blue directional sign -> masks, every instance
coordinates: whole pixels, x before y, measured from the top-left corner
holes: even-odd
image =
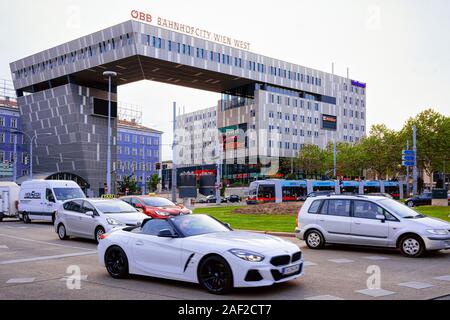
[[[402,155],[407,156],[415,156],[415,152],[412,150],[403,150],[402,153]]]
[[[415,162],[413,161],[403,161],[402,164],[402,166],[406,166],[411,167],[415,165]]]
[[[414,162],[415,160],[415,156],[403,156],[403,161],[410,161]]]

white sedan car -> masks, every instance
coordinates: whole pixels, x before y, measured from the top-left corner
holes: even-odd
[[[121,200],[87,199],[73,199],[63,203],[58,210],[55,221],[55,230],[61,240],[66,240],[71,236],[92,239],[99,241],[101,235],[116,228],[121,228],[129,226],[136,226],[141,225],[144,220],[148,218],[147,216],[123,201]]]
[[[105,266],[110,275],[115,278],[124,278],[131,274],[149,276],[196,283],[200,283],[208,292],[215,294],[225,294],[234,287],[253,287],[266,286],[295,279],[303,275],[303,258],[298,246],[290,242],[277,237],[254,233],[233,231],[230,227],[207,215],[190,215],[188,216],[176,216],[165,219],[146,219],[141,227],[133,227],[115,230],[102,236],[98,247],[99,261],[101,265]]]

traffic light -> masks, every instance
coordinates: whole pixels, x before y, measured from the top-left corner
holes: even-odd
[[[30,156],[26,155],[24,157],[24,164],[27,165],[29,164],[29,157]]]

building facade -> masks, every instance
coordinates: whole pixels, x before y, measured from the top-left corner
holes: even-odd
[[[279,158],[292,156],[303,144],[314,143],[323,146],[332,141],[358,141],[366,132],[366,84],[341,76],[253,53],[232,45],[214,42],[183,33],[178,24],[166,29],[150,24],[131,20],[11,63],[10,67],[25,130],[30,133],[49,133],[53,135],[41,138],[33,159],[39,171],[52,173],[69,171],[83,176],[96,194],[103,188],[106,174],[106,145],[107,122],[105,116],[105,101],[107,94],[107,82],[103,75],[104,70],[116,71],[118,75],[113,81],[113,101],[117,101],[117,86],[141,80],[147,80],[216,92],[222,95],[217,108],[217,126],[231,145],[225,158],[247,167],[269,166],[268,174]],[[244,142],[235,142],[237,131],[249,132]],[[117,121],[114,121],[113,137],[114,151],[116,147]],[[50,155],[57,160],[48,161]]]
[[[0,163],[3,164],[4,168],[10,168],[5,170],[0,170],[0,180],[7,180],[12,181],[14,177],[14,169],[16,172],[16,178],[18,178],[29,175],[29,140],[22,134],[16,130],[21,130],[21,122],[19,110],[15,102],[8,100],[0,100]]]
[[[156,164],[161,163],[162,143],[162,132],[149,128],[143,126],[135,122],[131,121],[118,120],[117,147],[117,163],[116,174],[117,182],[121,182],[126,177],[134,178],[138,183],[138,188],[144,188],[144,192],[147,188],[145,181],[149,181],[150,177],[154,174],[161,175]]]

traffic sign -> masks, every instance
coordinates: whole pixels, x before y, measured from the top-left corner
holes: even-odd
[[[402,160],[405,161],[412,162],[410,161],[414,162],[415,160],[415,156],[408,156],[404,155]]]
[[[415,152],[412,150],[403,150],[402,153],[402,155],[407,156],[415,156]]]
[[[415,162],[413,161],[403,161],[402,164],[402,166],[413,167],[415,164]]]

